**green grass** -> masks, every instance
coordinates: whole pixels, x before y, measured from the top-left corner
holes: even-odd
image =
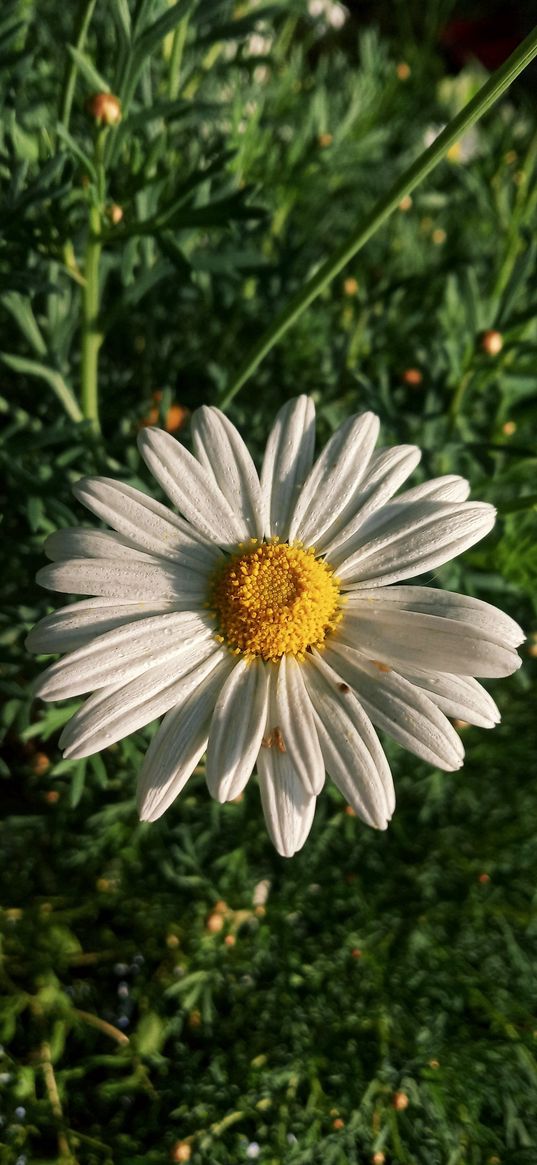
[[[334,788],[325,788],[306,849],[289,862],[276,856],[266,835],[254,781],[240,803],[222,807],[209,800],[201,768],[166,816],[152,827],[137,823],[132,792],[152,727],[85,762],[63,762],[56,741],[70,708],[32,703],[31,683],[43,665],[24,653],[25,631],[53,605],[33,581],[49,531],[85,520],[69,489],[82,474],[102,473],[150,488],[136,449],[136,430],[156,400],[163,421],[171,404],[219,403],[253,343],[320,264],[348,237],[436,129],[457,112],[485,78],[475,64],[451,76],[436,43],[449,6],[430,5],[427,29],[390,5],[384,35],[352,18],[338,34],[310,18],[302,2],[260,10],[223,3],[174,6],[118,0],[79,7],[91,18],[68,117],[69,44],[77,43],[76,11],[56,3],[46,15],[33,0],[14,0],[2,10],[0,29],[0,171],[5,229],[0,245],[1,470],[7,486],[3,517],[1,834],[0,1087],[6,1092],[0,1134],[1,1165],[156,1165],[190,1150],[193,1165],[233,1165],[256,1158],[264,1165],[365,1165],[381,1152],[390,1165],[532,1165],[537,1138],[534,992],[537,738],[531,655],[515,677],[492,686],[503,715],[497,730],[462,729],[468,761],[458,774],[437,773],[386,742],[399,796],[389,831],[376,835],[351,816]],[[497,505],[499,522],[485,543],[436,574],[443,585],[495,602],[531,630],[536,608],[536,249],[533,241],[537,124],[524,79],[477,127],[470,160],[443,162],[272,350],[228,410],[258,459],[275,409],[298,391],[315,396],[320,445],[349,413],[372,407],[382,419],[382,442],[415,442],[423,448],[422,476],[458,471],[471,479],[473,495]],[[101,436],[79,418],[84,320],[81,302],[91,209],[121,205],[121,223],[102,222],[97,348]],[[96,86],[95,71],[123,101],[122,125],[98,134],[83,105]],[[504,346],[495,357],[483,351],[483,331],[500,330]],[[250,55],[259,20],[270,38],[260,59]],[[256,908],[256,887],[266,879],[267,901]],[[411,65],[407,81],[396,76],[402,59]],[[407,384],[407,370],[420,370],[420,384]]]

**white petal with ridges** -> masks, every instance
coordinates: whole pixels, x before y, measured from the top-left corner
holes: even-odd
[[[242,792],[250,777],[258,755],[267,720],[269,667],[260,660],[249,662],[242,658],[236,662],[218,697],[211,722],[207,755],[206,780],[211,795],[221,803],[232,800]]]
[[[354,588],[385,586],[436,568],[460,554],[481,539],[492,529],[495,519],[495,509],[486,503],[449,503],[424,501],[405,505],[392,504],[378,511],[361,527],[361,546],[341,561],[337,553],[332,560],[339,578],[348,586]]]
[[[167,663],[147,670],[140,676],[126,684],[100,690],[90,697],[67,725],[59,740],[66,757],[77,758],[92,755],[149,723],[175,706],[183,703],[193,691],[227,655],[221,648],[215,648],[214,642],[192,645],[182,658],[182,674],[177,676]]]
[[[180,562],[199,570],[209,570],[219,556],[219,549],[205,540],[201,534],[168,508],[132,486],[103,477],[87,477],[74,484],[73,491],[78,500],[93,513],[126,538],[133,547],[152,555]]]
[[[180,604],[165,600],[158,602],[95,598],[71,604],[42,618],[28,634],[25,645],[29,651],[40,654],[55,654],[76,649],[93,640],[96,636],[126,624],[181,608]]]
[[[47,538],[44,545],[45,554],[52,561],[60,561],[68,559],[88,557],[92,558],[125,559],[132,561],[147,561],[158,565],[158,558],[133,548],[123,536],[113,532],[72,527],[56,531]]]
[[[457,733],[444,715],[426,694],[395,672],[380,670],[349,647],[334,642],[326,652],[326,659],[341,678],[355,692],[360,703],[376,728],[385,731],[403,747],[428,762],[446,771],[453,771],[460,768],[463,762],[464,751]]]
[[[418,669],[451,672],[456,674],[494,678],[509,675],[520,666],[520,658],[512,649],[498,643],[484,632],[453,619],[397,609],[379,599],[376,603],[354,604],[346,608],[340,639],[359,650],[365,657],[402,670]]]
[[[456,502],[466,501],[470,493],[470,483],[459,475],[444,475],[427,481],[405,491],[396,498],[394,504],[407,503],[425,500],[430,500]]]
[[[235,427],[221,411],[213,407],[203,406],[195,411],[192,420],[192,438],[196,456],[229,503],[234,513],[240,514],[251,536],[261,539],[266,525],[263,500],[258,475],[250,454],[242,438]]]
[[[266,536],[277,536],[284,541],[288,538],[290,518],[303,484],[311,468],[315,441],[315,411],[312,399],[302,394],[282,407],[278,413],[267,442],[261,476],[261,485],[266,517]]]
[[[290,656],[283,656],[280,662],[272,667],[270,712],[272,717],[272,725],[269,734],[276,738],[272,746],[286,749],[295,771],[302,781],[307,792],[316,795],[321,791],[325,778],[325,768],[317,734],[310,697],[304,683],[301,664]]]
[[[257,769],[263,811],[268,832],[279,854],[284,857],[289,857],[302,848],[310,831],[315,813],[316,797],[307,793],[301,780],[295,771],[288,754],[275,749],[262,747],[258,756]]]
[[[511,648],[517,648],[525,639],[525,633],[512,618],[493,605],[477,598],[431,587],[412,585],[402,586],[391,586],[381,590],[375,587],[370,590],[363,589],[348,593],[346,607],[349,611],[360,610],[365,605],[368,609],[377,610],[379,602],[383,604],[382,610],[410,611],[457,620],[467,626],[469,632],[478,631],[498,644]]]
[[[193,527],[209,540],[221,546],[231,546],[249,537],[249,531],[240,514],[234,512],[211,475],[189,451],[169,434],[159,429],[147,428],[139,432],[138,441],[140,451],[149,469],[165,493]]]
[[[203,576],[186,568],[166,562],[155,564],[146,563],[134,557],[132,561],[108,559],[83,558],[54,563],[41,569],[36,576],[37,582],[45,588],[72,594],[83,594],[103,597],[148,600],[154,599],[173,600],[190,599],[192,606],[202,606],[207,596],[207,582]]]
[[[379,829],[385,829],[394,809],[395,797],[392,778],[386,757],[370,721],[352,691],[342,690],[342,678],[315,652],[307,657],[304,666],[304,678],[314,709],[320,743],[327,772],[354,810],[367,824]]]
[[[425,691],[427,695],[446,715],[483,728],[491,728],[501,721],[500,713],[493,699],[477,680],[470,677],[442,673],[414,671],[406,674],[406,678],[414,685]]]
[[[357,532],[371,513],[375,512],[392,497],[400,486],[415,469],[421,458],[421,452],[416,446],[405,445],[375,452],[372,456],[368,470],[361,482],[358,494],[340,516],[338,522],[327,531],[316,543],[316,548],[324,553],[328,558],[337,551],[349,556],[360,540]]]
[[[191,650],[194,640],[200,644],[214,636],[214,625],[208,618],[192,612],[173,612],[144,619],[97,636],[88,644],[74,651],[45,670],[38,682],[35,691],[42,699],[55,700],[68,698],[111,685],[126,683],[152,666],[170,664],[170,674],[187,650]]]
[[[358,493],[359,484],[366,472],[378,436],[379,420],[373,413],[366,413],[358,417],[353,417],[343,423],[326,445],[313,467],[304,485],[292,515],[289,530],[289,540],[301,540],[307,545],[317,545],[321,537],[338,523],[341,514]]]
[[[149,746],[138,780],[137,801],[140,818],[144,821],[154,821],[162,815],[182,790],[206,750],[211,716],[220,691],[234,665],[233,659],[228,655],[199,684],[178,710],[174,709],[168,713]]]

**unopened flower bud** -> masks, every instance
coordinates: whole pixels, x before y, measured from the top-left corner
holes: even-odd
[[[206,922],[206,928],[211,933],[217,933],[223,929],[224,925],[224,920],[221,914],[216,912],[209,915]]]
[[[418,387],[422,384],[423,376],[420,370],[416,368],[409,368],[402,373],[401,380],[407,385],[411,387]]]
[[[344,280],[343,287],[344,294],[347,296],[354,296],[357,294],[359,286],[357,280],[353,277],[349,277]]]
[[[95,121],[99,125],[112,126],[116,125],[120,122],[122,114],[121,107],[121,103],[118,97],[111,93],[103,92],[92,95],[88,100],[85,106],[88,113]]]
[[[172,1147],[170,1151],[170,1160],[173,1162],[187,1162],[190,1160],[192,1151],[190,1144],[186,1141],[177,1141]]]
[[[409,1104],[409,1099],[406,1093],[402,1091],[398,1091],[393,1094],[392,1102],[393,1108],[397,1111],[405,1111]]]
[[[480,344],[483,352],[490,356],[495,356],[499,354],[503,347],[503,339],[502,335],[499,331],[492,329],[485,331],[481,337]]]
[[[118,225],[122,221],[124,214],[122,207],[118,204],[112,203],[106,209],[106,216],[112,225]]]
[[[38,750],[32,758],[30,767],[35,776],[42,776],[49,769],[51,762],[49,756],[45,753]]]

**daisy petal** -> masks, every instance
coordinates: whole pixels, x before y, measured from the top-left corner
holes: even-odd
[[[234,513],[229,503],[215,483],[214,478],[182,444],[164,431],[153,428],[145,428],[139,433],[138,440],[140,451],[149,469],[168,497],[195,529],[205,537],[221,546],[235,544],[250,537],[249,532],[242,516]]]
[[[345,611],[344,634],[347,642],[368,659],[402,670],[421,670],[446,671],[457,674],[494,678],[509,675],[520,666],[520,657],[511,649],[476,627],[469,628],[468,623],[440,616],[405,610],[399,610],[379,597],[376,602],[372,600],[352,604]]]
[[[350,593],[347,600],[349,612],[360,609],[365,605],[370,609],[381,600],[391,609],[438,616],[459,621],[465,625],[470,633],[481,633],[500,645],[512,648],[518,647],[525,639],[525,633],[514,620],[492,604],[476,598],[425,586],[407,585],[390,587],[380,591],[376,587],[368,591],[364,589]]]
[[[262,539],[265,527],[264,507],[258,475],[249,451],[235,427],[221,411],[213,407],[203,406],[194,413],[192,420],[192,438],[196,456],[236,513],[240,514],[250,535]]]
[[[347,519],[345,515],[318,540],[317,547],[329,557],[336,551],[342,551],[347,556],[353,551],[356,533],[367,517],[382,506],[394,495],[399,487],[415,469],[421,458],[421,452],[416,446],[403,445],[379,451],[372,456],[369,467],[360,485],[359,493],[353,503],[354,507],[353,514]]]
[[[199,684],[179,709],[173,709],[168,713],[149,746],[138,780],[137,801],[140,818],[144,821],[155,821],[162,815],[182,790],[206,749],[211,715],[220,690],[235,662],[228,655]]]
[[[88,477],[80,480],[73,486],[73,491],[78,500],[93,513],[126,538],[133,548],[161,557],[189,565],[192,569],[209,570],[219,556],[217,548],[208,544],[197,531],[159,502],[131,486],[103,477]]]
[[[436,704],[446,715],[483,728],[491,728],[501,721],[500,713],[493,699],[477,680],[470,677],[441,673],[415,671],[405,677],[413,684],[424,690],[432,702]]]
[[[308,545],[317,544],[320,537],[338,523],[341,514],[357,493],[359,485],[367,469],[378,436],[379,420],[373,413],[366,413],[344,422],[331,438],[315,463],[304,485],[292,515],[289,530],[289,541],[299,540]]]
[[[269,669],[261,660],[251,662],[242,659],[235,664],[216,702],[210,728],[207,756],[206,779],[211,796],[222,803],[231,800],[240,795],[249,780],[260,748],[267,718]]]
[[[339,675],[315,652],[307,657],[304,667],[304,677],[314,709],[320,743],[327,772],[359,817],[372,827],[385,829],[393,811],[395,800],[392,778],[386,757],[370,721],[351,691],[343,691]]]
[[[38,583],[45,588],[72,594],[82,594],[114,598],[180,600],[187,598],[203,607],[206,595],[206,583],[202,576],[185,568],[166,563],[150,564],[133,557],[131,562],[112,559],[74,559],[64,562],[54,563],[41,569],[36,576]]]
[[[171,610],[186,609],[179,603],[164,601],[157,603],[113,599],[109,600],[96,598],[71,604],[42,618],[29,633],[26,640],[26,649],[37,654],[56,654],[77,649],[94,639],[96,635],[112,630],[127,623],[136,622],[147,617],[166,613]]]
[[[335,643],[326,653],[326,659],[344,682],[354,690],[360,703],[376,728],[385,731],[404,748],[430,763],[446,771],[458,770],[463,763],[464,751],[458,735],[445,716],[424,692],[393,671],[381,671],[353,650],[342,644]]]
[[[266,537],[276,536],[285,541],[288,537],[289,521],[301,488],[311,468],[315,441],[315,410],[312,400],[303,394],[284,405],[277,415],[267,442],[261,474],[261,484],[266,516]]]
[[[225,656],[224,651],[209,641],[202,644],[195,643],[182,657],[180,674],[167,663],[147,670],[140,676],[126,684],[100,690],[88,699],[66,726],[60,738],[60,744],[66,757],[79,758],[93,754],[144,726],[173,707],[182,704],[190,694]]]
[[[275,847],[281,856],[289,857],[302,848],[310,831],[315,812],[316,798],[307,793],[301,780],[296,773],[288,755],[276,749],[262,748],[259,753],[257,766],[262,805],[267,829]]]
[[[201,644],[215,633],[209,619],[192,612],[172,612],[137,621],[95,637],[90,643],[76,650],[44,671],[37,684],[35,691],[42,699],[55,700],[68,698],[111,685],[124,684],[155,665],[169,663],[170,675],[186,650],[190,651],[194,640]]]
[[[158,563],[155,557],[132,547],[127,540],[117,533],[83,528],[72,527],[55,531],[45,540],[44,549],[47,556],[51,561],[61,561],[71,558],[88,558],[125,559]]]
[[[301,665],[291,656],[283,656],[279,662],[272,686],[271,706],[272,724],[267,737],[272,738],[272,747],[287,751],[294,769],[309,794],[316,795],[321,791],[325,780],[325,768],[316,730],[311,701],[304,683]]]
[[[486,503],[449,503],[425,501],[403,505],[392,504],[369,518],[361,529],[360,547],[350,556],[343,559],[336,553],[334,563],[338,576],[345,584],[357,589],[370,586],[380,587],[434,569],[463,552],[482,538],[492,529],[495,519],[495,509]]]
[[[427,481],[405,491],[397,497],[395,504],[414,502],[426,499],[440,501],[461,502],[466,501],[470,493],[470,483],[459,475],[444,475]]]

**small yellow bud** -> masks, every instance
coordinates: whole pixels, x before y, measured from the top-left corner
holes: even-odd
[[[187,1162],[190,1160],[192,1152],[190,1144],[186,1141],[178,1141],[171,1147],[170,1154],[170,1160],[173,1162],[180,1163]]]
[[[353,277],[349,277],[344,280],[343,286],[343,291],[346,296],[353,296],[357,294],[359,286],[357,280]]]
[[[492,329],[484,331],[481,337],[480,344],[483,352],[490,356],[495,356],[499,354],[503,347],[503,339],[502,335],[499,331]]]
[[[118,225],[122,221],[124,214],[122,207],[113,203],[106,208],[106,216],[112,225]]]
[[[30,766],[33,773],[37,776],[42,776],[50,768],[50,759],[46,753],[39,751],[38,750],[32,758]]]
[[[120,99],[111,93],[103,92],[95,94],[89,98],[86,104],[86,109],[88,113],[95,121],[99,125],[113,126],[118,124],[122,118],[121,104]]]

